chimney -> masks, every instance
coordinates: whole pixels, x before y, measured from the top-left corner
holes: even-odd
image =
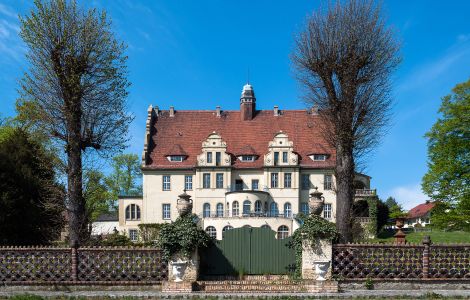
[[[277,105],[275,106],[274,107],[274,116],[279,116],[279,110]]]
[[[174,106],[170,106],[169,115],[170,117],[174,117]]]
[[[251,120],[254,118],[256,110],[256,100],[253,88],[250,84],[246,84],[243,88],[243,89],[240,100],[240,113],[241,119],[242,121]]]
[[[221,107],[220,106],[216,106],[216,116],[219,117],[221,116]]]

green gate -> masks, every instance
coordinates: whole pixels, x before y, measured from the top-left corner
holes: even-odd
[[[212,245],[200,251],[200,263],[202,275],[236,275],[241,273],[258,275],[267,274],[287,274],[295,272],[295,253],[294,249],[290,247],[292,237],[284,239],[275,239],[275,232],[267,228],[258,228],[242,227],[224,232],[223,240],[219,241],[214,241]]]

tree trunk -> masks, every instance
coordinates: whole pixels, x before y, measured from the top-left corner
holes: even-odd
[[[336,147],[336,164],[335,168],[336,186],[336,225],[340,235],[340,242],[344,243],[352,241],[352,232],[351,230],[352,226],[351,211],[354,194],[353,181],[354,183],[354,163],[352,147],[345,148],[343,143],[339,142]]]
[[[68,168],[67,172],[68,180],[68,189],[69,235],[70,243],[73,244],[75,240],[79,243],[83,242],[86,237],[87,229],[87,221],[85,203],[82,191],[82,160],[81,156],[82,152],[81,141],[81,112],[80,101],[74,101],[76,102],[69,106],[67,122],[68,130],[67,150],[68,162]]]

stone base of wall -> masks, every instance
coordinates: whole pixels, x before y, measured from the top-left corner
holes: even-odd
[[[304,284],[305,289],[306,287],[306,292],[311,293],[337,293],[338,291],[338,282],[336,281],[314,281],[316,282],[311,282]]]
[[[381,281],[373,281],[373,289],[376,290],[470,290],[470,280],[407,280],[383,280]],[[351,282],[343,281],[345,282],[340,282],[339,286],[341,290],[366,290],[365,281],[359,281]]]
[[[338,292],[338,283],[335,281],[299,281],[285,280],[263,281],[253,281],[247,280],[233,281],[227,280],[229,281],[211,281],[199,282],[202,291],[209,293],[333,293]]]
[[[167,293],[191,293],[193,290],[194,284],[193,282],[189,282],[183,281],[185,282],[163,282],[162,287],[162,292]]]

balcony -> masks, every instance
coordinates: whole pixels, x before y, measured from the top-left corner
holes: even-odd
[[[355,192],[355,197],[358,198],[373,196],[376,196],[376,189],[356,189]]]
[[[197,216],[203,218],[283,218],[292,219],[296,216],[290,211],[271,211],[267,212],[259,211],[250,211],[228,210],[223,210],[225,211],[205,212]]]

